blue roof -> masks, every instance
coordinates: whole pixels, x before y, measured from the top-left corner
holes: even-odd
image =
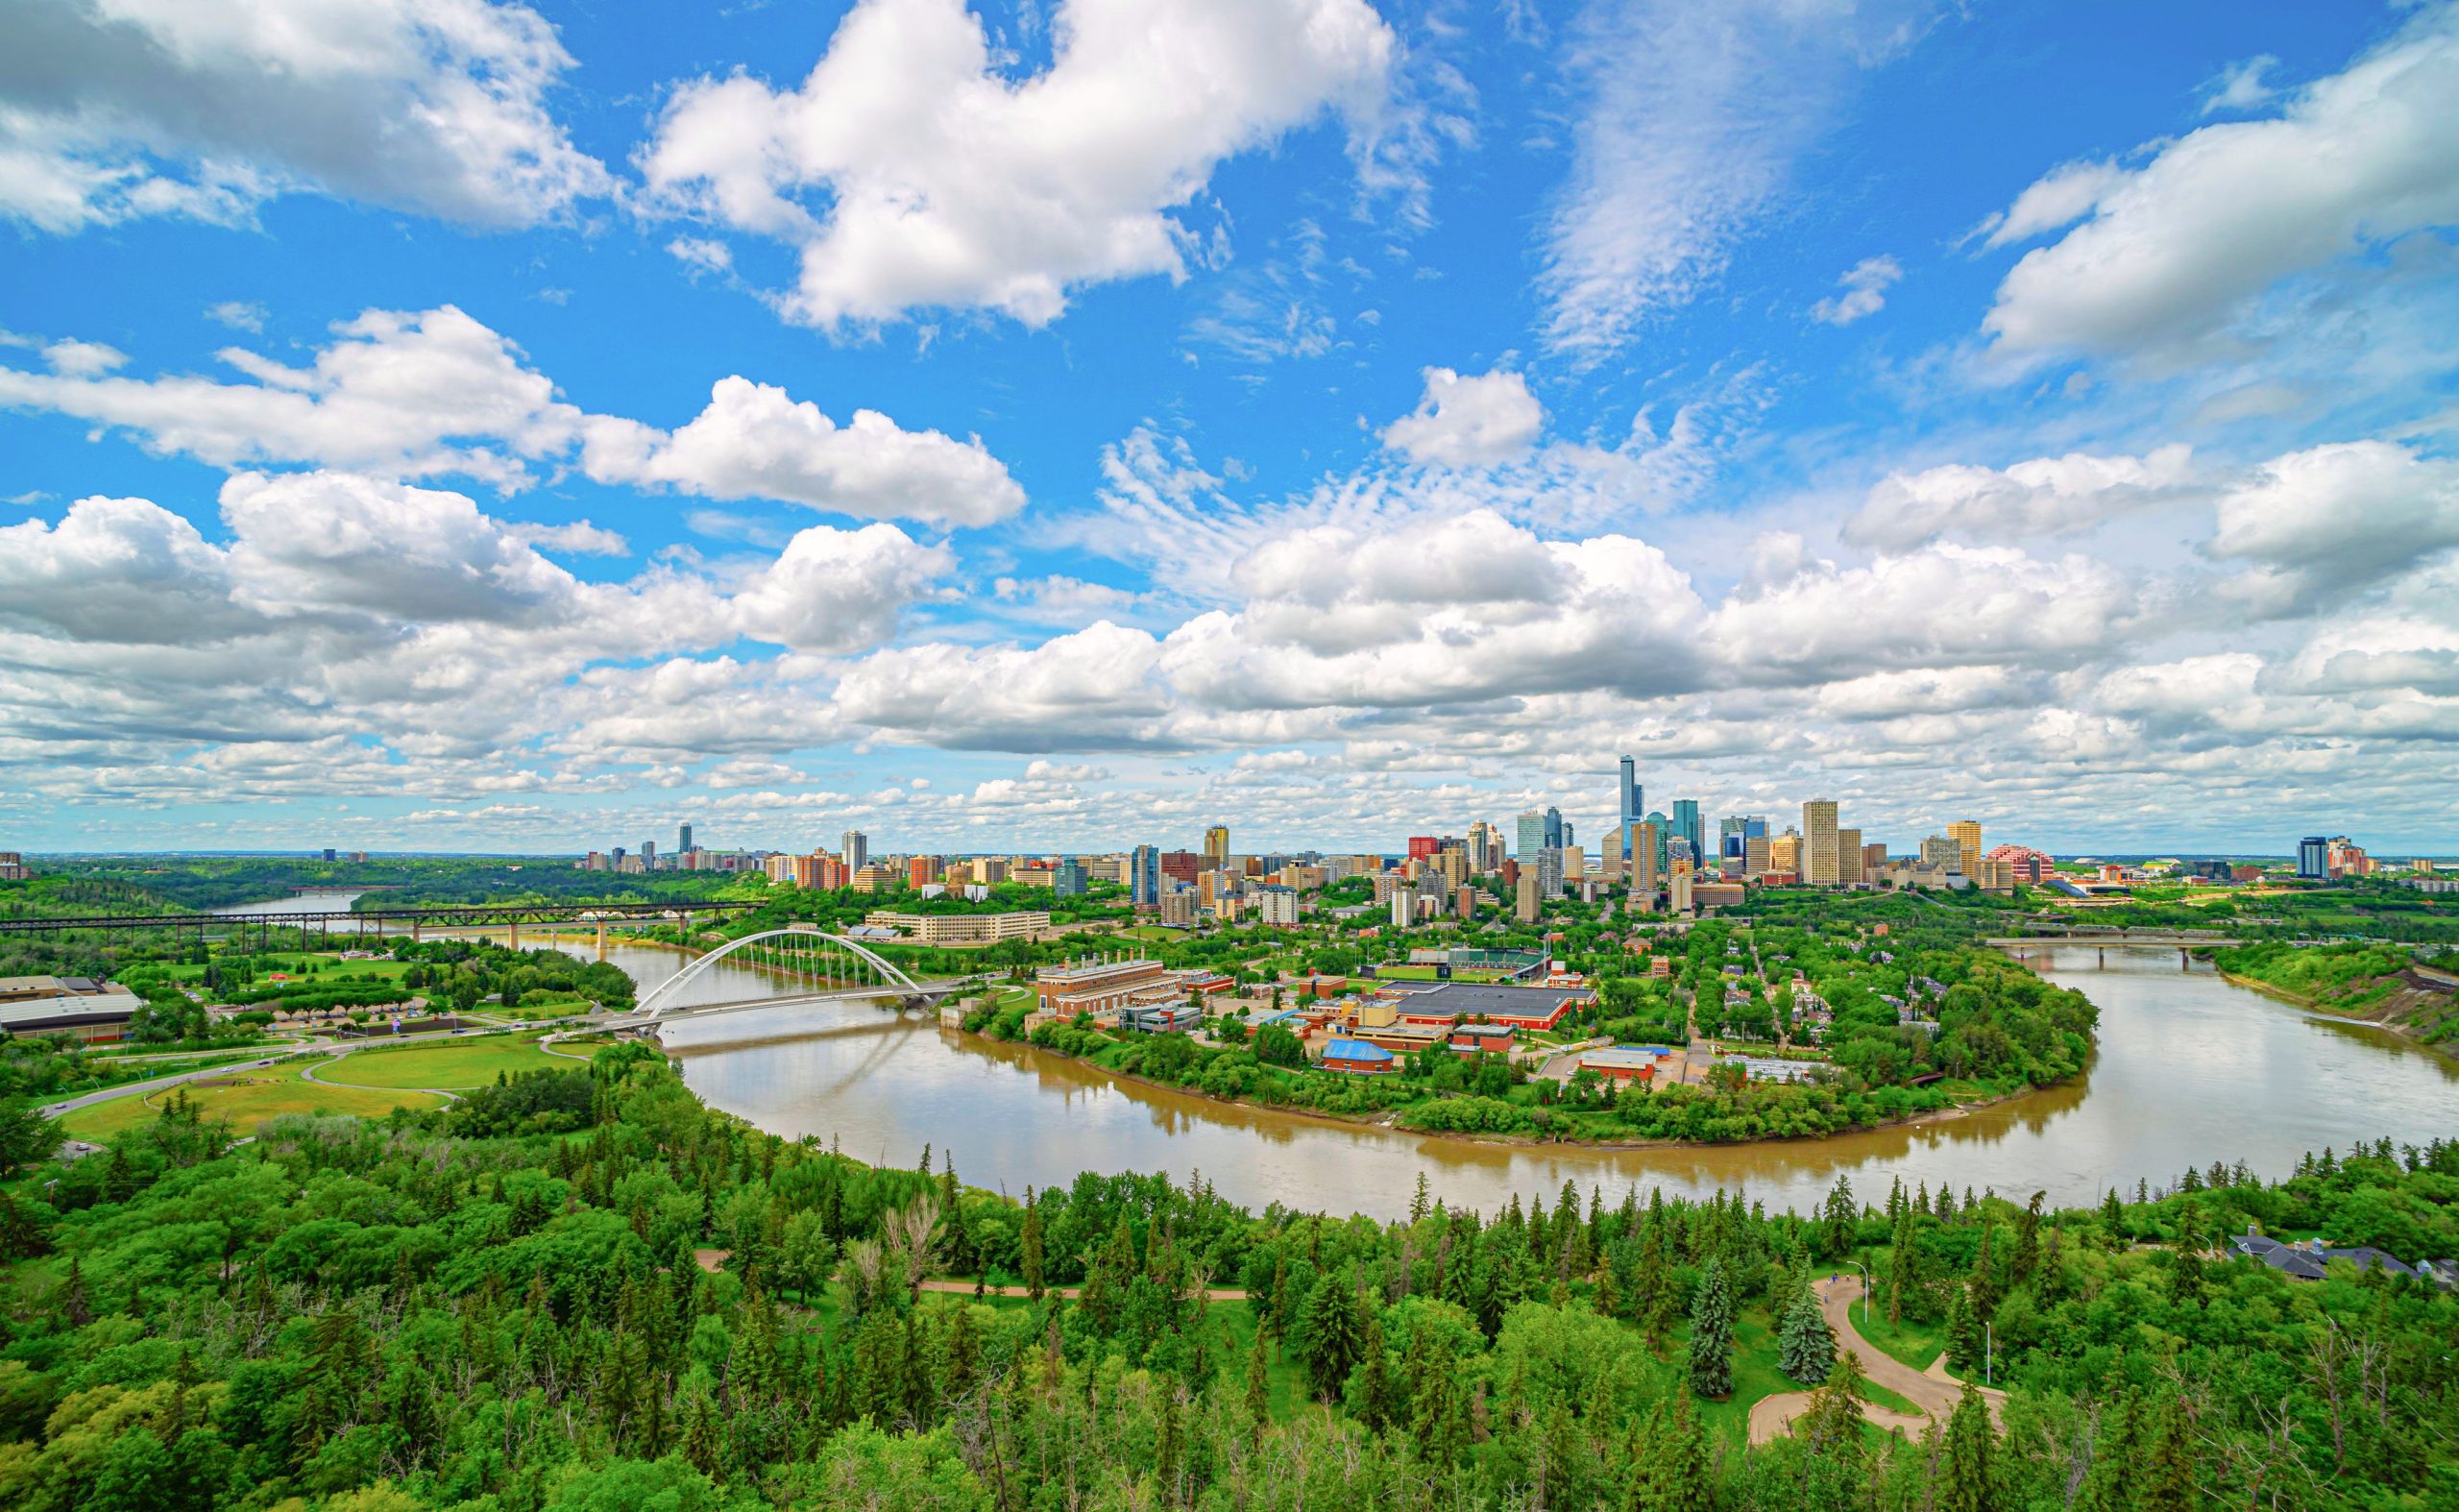
[[[1391,1061],[1395,1059],[1393,1053],[1379,1046],[1362,1040],[1335,1038],[1327,1043],[1324,1053],[1325,1058],[1356,1061]]]

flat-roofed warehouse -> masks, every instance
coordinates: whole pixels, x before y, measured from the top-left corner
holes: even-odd
[[[58,1036],[88,1042],[113,1042],[125,1037],[127,1024],[143,1000],[118,985],[81,977],[19,976],[0,978],[0,1029],[12,1036]]]
[[[1590,1006],[1597,997],[1589,988],[1546,988],[1452,981],[1421,987],[1395,985],[1397,1015],[1401,1021],[1444,1025],[1476,1018],[1531,1031],[1551,1031],[1571,1011]]]

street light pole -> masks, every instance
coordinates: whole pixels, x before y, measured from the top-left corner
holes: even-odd
[[[1865,1283],[1864,1294],[1862,1300],[1863,1305],[1863,1326],[1867,1327],[1870,1297],[1875,1289],[1875,1281],[1871,1272],[1860,1262],[1848,1259],[1843,1262],[1851,1266],[1862,1273]]]

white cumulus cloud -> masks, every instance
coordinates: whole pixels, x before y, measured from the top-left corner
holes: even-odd
[[[1183,227],[1170,212],[1202,191],[1216,165],[1338,108],[1357,126],[1372,119],[1386,89],[1397,39],[1364,0],[1258,0],[1229,7],[1199,0],[1063,0],[1053,18],[1054,61],[1041,74],[1015,80],[998,65],[981,21],[958,0],[863,0],[848,12],[802,85],[782,90],[745,73],[692,81],[674,91],[639,163],[653,202],[734,232],[785,241],[799,250],[799,278],[778,302],[790,318],[822,327],[887,322],[917,307],[989,308],[1036,327],[1056,318],[1078,287],[1142,275],[1182,276]]]
[[[1814,318],[1821,323],[1843,327],[1879,311],[1885,305],[1886,290],[1903,278],[1903,269],[1893,256],[1880,256],[1863,259],[1838,279],[1845,292],[1819,300],[1811,310]]]
[[[2191,448],[2178,443],[2138,457],[2080,453],[2026,460],[2002,469],[1959,464],[1890,475],[1872,489],[1860,511],[1843,526],[1845,540],[1883,549],[1903,549],[1944,535],[1972,540],[2050,536],[2082,530],[2128,510],[2178,496],[2194,481]]]
[[[218,354],[242,381],[189,375],[126,376],[121,354],[93,342],[60,341],[43,349],[50,373],[0,366],[0,404],[57,412],[132,432],[150,451],[185,454],[221,467],[305,466],[407,478],[461,474],[510,492],[531,485],[537,466],[576,462],[595,481],[661,487],[714,500],[773,499],[863,518],[900,518],[951,526],[989,524],[1023,507],[1024,491],[977,437],[960,441],[936,430],[906,430],[880,412],[859,408],[846,426],[777,387],[732,375],[716,382],[704,411],[672,434],[632,418],[589,414],[565,401],[514,342],[451,305],[416,313],[372,309],[335,327],[333,340],[298,367],[234,346]]]
[[[2398,443],[2376,440],[2328,445],[2273,458],[2219,500],[2217,528],[2206,549],[2219,560],[2251,564],[2225,586],[2232,597],[2258,615],[2290,615],[2324,610],[2459,544],[2459,461],[2422,457]]]
[[[794,402],[783,389],[736,377],[718,380],[702,414],[668,437],[627,421],[592,426],[584,464],[596,479],[662,485],[716,500],[774,499],[858,517],[909,519],[949,525],[983,525],[1005,518],[1024,506],[1024,491],[977,437],[960,442],[937,431],[907,431],[876,410],[860,409],[842,427],[811,402]]]
[[[263,200],[289,189],[314,189],[483,226],[528,226],[613,187],[603,166],[575,148],[547,101],[574,63],[550,24],[529,6],[476,0],[16,0],[7,7],[8,67],[0,68],[0,214],[53,233],[160,215],[244,221]]]
[[[1449,368],[1431,367],[1424,370],[1424,393],[1418,410],[1387,426],[1380,437],[1386,446],[1423,464],[1457,467],[1490,465],[1524,454],[1542,428],[1546,413],[1520,373],[1499,371],[1466,378]]]
[[[2242,304],[2283,279],[2459,216],[2459,10],[2445,6],[2425,11],[2391,40],[2293,96],[2276,118],[2208,125],[2163,145],[2138,169],[2064,170],[2025,192],[1992,239],[2063,223],[2027,202],[2043,195],[2065,219],[2091,216],[2057,242],[2027,254],[2006,277],[1984,325],[2004,349],[2188,347],[2221,328]]]

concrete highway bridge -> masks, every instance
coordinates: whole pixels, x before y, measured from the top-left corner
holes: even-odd
[[[2068,933],[2039,933],[1986,939],[1988,945],[2002,947],[2046,944],[2108,946],[2113,945],[2190,949],[2211,949],[2230,946],[2239,942],[2225,934],[2143,932]]]

